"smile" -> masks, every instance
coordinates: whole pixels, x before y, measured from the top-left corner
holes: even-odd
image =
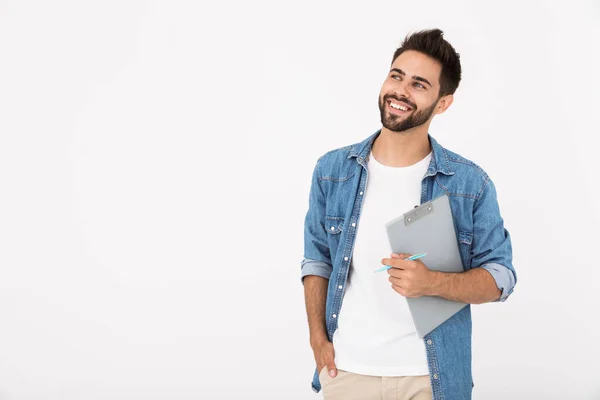
[[[412,109],[412,108],[402,103],[397,102],[392,100],[388,100],[389,109],[393,112],[393,113],[401,115],[413,110]]]

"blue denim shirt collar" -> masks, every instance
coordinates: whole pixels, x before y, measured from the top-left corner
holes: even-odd
[[[451,170],[447,152],[445,150],[432,136],[428,134],[428,137],[432,148],[433,154],[430,164],[425,176],[432,176],[437,174],[438,172],[447,175],[454,175],[454,171]],[[367,159],[374,141],[377,136],[381,133],[381,129],[359,143],[352,145],[347,158],[356,157],[361,161]]]

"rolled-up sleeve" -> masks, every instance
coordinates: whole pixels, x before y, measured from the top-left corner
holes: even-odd
[[[319,181],[319,167],[321,158],[318,159],[313,172],[309,197],[309,205],[304,222],[304,257],[301,263],[301,275],[302,283],[305,276],[310,275],[316,275],[328,279],[332,272],[332,265],[327,235],[324,224],[324,219],[326,208],[326,203],[325,196]]]
[[[473,222],[473,237],[471,267],[481,267],[488,271],[494,279],[498,288],[501,292],[501,297],[495,301],[505,301],[513,291],[517,280],[516,272],[512,264],[512,248],[510,235],[504,226],[504,222],[501,216],[497,198],[496,188],[492,181],[488,179],[483,188],[481,194],[474,207]]]

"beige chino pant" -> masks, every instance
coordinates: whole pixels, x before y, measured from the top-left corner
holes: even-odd
[[[387,377],[360,375],[338,369],[338,375],[334,378],[330,377],[325,366],[320,372],[319,377],[321,383],[323,396],[325,400],[432,400],[432,392],[429,375],[417,376]]]

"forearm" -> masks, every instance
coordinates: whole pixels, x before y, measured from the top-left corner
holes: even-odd
[[[478,304],[495,301],[500,298],[501,290],[497,287],[494,279],[488,271],[482,268],[474,268],[468,271],[459,273],[449,273],[433,271],[433,283],[430,294],[459,302],[473,304]]]
[[[329,280],[319,276],[313,275],[304,276],[304,284],[305,300],[309,329],[311,346],[324,340],[328,340],[326,326],[325,314],[326,308],[327,291]]]

